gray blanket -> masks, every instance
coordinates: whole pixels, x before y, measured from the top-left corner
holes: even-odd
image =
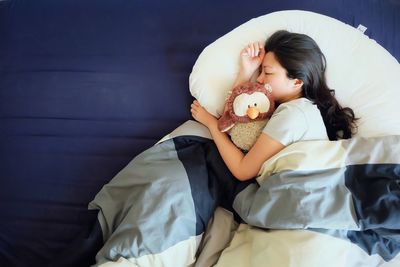
[[[97,255],[97,265],[112,261],[127,261],[134,266],[187,266],[195,261],[198,244],[209,220],[218,205],[232,210],[232,205],[240,218],[249,224],[263,228],[284,229],[308,229],[340,237],[358,245],[370,254],[378,254],[388,262],[399,253],[400,213],[400,136],[390,136],[364,139],[358,138],[341,141],[312,141],[293,144],[265,163],[262,168],[256,182],[241,183],[236,180],[225,166],[212,140],[192,135],[176,137],[157,144],[136,157],[113,179],[100,191],[89,207],[100,211],[98,217],[103,233],[104,245]]]

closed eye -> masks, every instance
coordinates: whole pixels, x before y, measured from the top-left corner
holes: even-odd
[[[265,75],[272,75],[272,73],[269,73],[265,72]]]

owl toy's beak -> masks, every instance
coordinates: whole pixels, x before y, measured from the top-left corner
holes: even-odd
[[[254,107],[249,107],[251,108],[248,108],[246,112],[247,116],[251,119],[254,119],[258,117],[260,113],[258,109]]]

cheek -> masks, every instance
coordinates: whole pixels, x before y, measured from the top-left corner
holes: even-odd
[[[269,75],[264,75],[263,78],[264,78],[263,81],[265,85],[267,83],[271,85],[272,89],[272,94],[279,95],[282,90],[283,86],[281,77]]]
[[[262,79],[264,84],[268,84],[267,83],[271,85],[272,87],[274,83],[274,79],[271,79],[271,76],[267,75],[262,75]]]
[[[271,85],[272,89],[272,94],[274,98],[279,99],[282,94],[285,90],[284,91],[284,87],[280,81],[272,79],[269,83]]]
[[[273,91],[278,90],[279,90],[280,86],[279,82],[274,79],[266,79],[266,82],[264,83],[267,83],[271,85]]]
[[[276,76],[272,78],[269,82],[273,89],[275,88],[276,90],[280,92],[285,91],[288,86],[288,81],[284,78],[286,77]]]

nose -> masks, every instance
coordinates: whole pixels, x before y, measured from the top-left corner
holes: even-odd
[[[256,81],[261,84],[265,83],[264,82],[264,78],[262,73],[259,73],[261,74],[257,77]]]

